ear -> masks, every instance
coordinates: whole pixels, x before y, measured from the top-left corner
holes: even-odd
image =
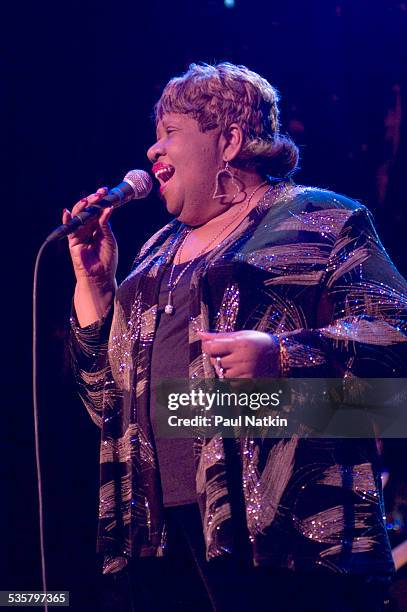
[[[227,161],[231,162],[237,157],[241,150],[243,145],[243,133],[242,129],[240,125],[236,123],[232,123],[226,130],[224,135],[223,161]]]

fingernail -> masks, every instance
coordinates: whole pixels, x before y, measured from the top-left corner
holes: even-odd
[[[64,215],[66,213],[70,213],[70,211],[68,209],[64,208],[63,211]]]

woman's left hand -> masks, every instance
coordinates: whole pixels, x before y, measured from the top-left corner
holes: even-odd
[[[219,375],[223,372],[223,377],[232,378],[280,377],[279,355],[280,351],[278,339],[270,334],[252,330],[242,330],[242,331],[222,333],[198,332],[202,342],[202,352],[209,356],[212,364]]]

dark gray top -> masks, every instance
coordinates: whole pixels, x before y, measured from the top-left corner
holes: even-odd
[[[168,283],[171,271],[171,266],[167,269],[163,276],[160,288],[158,307],[158,325],[153,346],[151,364],[150,416],[156,445],[163,495],[164,506],[174,506],[196,502],[195,472],[193,457],[193,439],[167,438],[158,438],[155,415],[155,393],[157,384],[164,379],[188,379],[189,354],[188,331],[189,305],[189,285],[194,268],[201,258],[197,258],[182,276],[173,293],[172,300],[175,310],[173,315],[169,315],[163,312],[168,299]],[[190,262],[186,262],[175,266],[173,281],[178,275]]]

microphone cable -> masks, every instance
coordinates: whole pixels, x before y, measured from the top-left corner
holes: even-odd
[[[35,453],[37,480],[39,523],[40,557],[42,588],[43,592],[47,593],[46,561],[45,554],[44,521],[43,487],[42,480],[39,434],[38,394],[38,378],[37,361],[38,347],[37,324],[37,302],[38,272],[41,258],[45,248],[50,242],[45,241],[40,248],[37,254],[34,270],[33,287],[33,301],[32,308],[33,314],[32,337],[32,365],[33,369],[32,380],[33,407],[34,429]],[[44,611],[48,612],[48,602],[44,601]]]

